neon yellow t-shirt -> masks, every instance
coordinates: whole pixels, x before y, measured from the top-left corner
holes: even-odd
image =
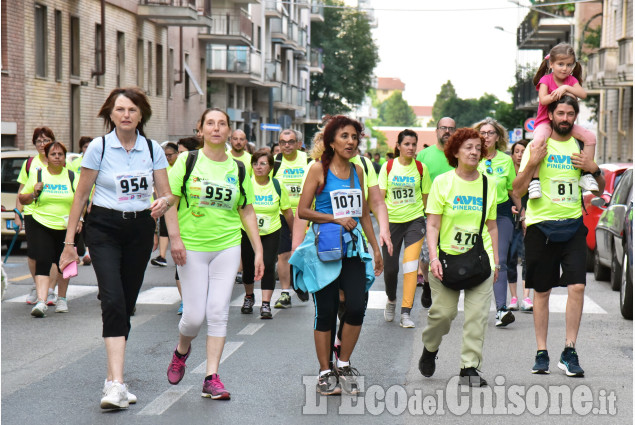
[[[81,163],[83,159],[83,156],[79,156],[73,160],[68,168],[78,174],[82,173],[81,172]]]
[[[17,181],[21,184],[26,184],[29,178],[33,174],[37,174],[37,170],[46,168],[40,159],[39,153],[38,155],[34,156],[30,166],[29,173],[27,175],[26,166],[28,160],[25,160],[23,164],[19,175]],[[31,203],[33,204],[23,206],[23,215],[31,215],[35,204]]]
[[[428,197],[427,213],[441,215],[440,246],[446,253],[454,255],[463,253],[471,249],[475,242],[475,237],[478,233],[482,216],[483,198],[483,185],[482,174],[475,181],[466,181],[457,176],[453,170],[438,176],[434,181]],[[488,183],[486,220],[496,220],[496,187],[493,181],[488,178]],[[491,238],[485,222],[482,233],[485,250],[489,253],[491,267],[495,266]]]
[[[306,174],[307,156],[305,152],[297,151],[297,155],[295,161],[287,161],[283,155],[280,167],[274,177],[286,188],[294,215],[298,205],[301,193],[301,189],[304,176]]]
[[[453,169],[449,164],[444,152],[434,145],[420,151],[417,155],[416,159],[424,164],[428,167],[428,170],[431,180],[434,181],[438,175],[442,174]]]
[[[491,165],[485,165],[488,160],[483,159],[479,162],[478,169],[481,173],[486,175],[488,179],[496,181],[497,195],[497,204],[505,202],[509,199],[509,193],[513,188],[513,181],[516,177],[516,174],[512,159],[509,155],[499,151],[497,151],[495,156],[491,161]],[[491,167],[491,173],[487,170]]]
[[[241,244],[241,222],[238,210],[243,204],[243,197],[240,193],[239,182],[238,166],[230,156],[223,162],[213,161],[206,157],[204,153],[200,150],[196,163],[186,184],[188,205],[185,199],[181,199],[178,211],[178,218],[181,237],[187,250],[203,252],[219,251]],[[182,196],[181,192],[187,155],[180,155],[169,174],[169,181],[171,190],[174,195]],[[254,192],[250,177],[246,176],[243,185],[248,204],[254,204]]]
[[[571,218],[577,218],[582,215],[581,204],[581,192],[578,183],[582,172],[571,164],[571,153],[580,153],[579,146],[573,137],[563,142],[548,138],[547,143],[547,154],[540,164],[539,173],[542,197],[528,200],[526,215],[526,222],[528,226],[539,222],[550,220],[559,220]],[[531,141],[525,150],[518,172],[523,172],[530,158],[531,152]]]
[[[288,210],[291,206],[288,195],[284,186],[280,183],[280,197],[276,191],[271,177],[267,184],[262,186],[256,182],[254,177],[252,181],[254,192],[254,196],[255,200],[253,206],[256,213],[259,230],[259,234],[262,236],[273,233],[281,228],[281,220],[280,218],[281,210]]]
[[[74,197],[74,193],[78,180],[78,176],[75,174],[71,189],[71,183],[67,168],[63,168],[60,174],[56,175],[51,175],[46,167],[42,169],[42,181],[44,184],[41,195],[29,206],[32,206],[32,215],[35,220],[42,225],[48,228],[56,230],[63,230],[67,228],[68,224],[68,218]],[[28,179],[21,193],[33,193],[35,184],[37,183],[37,173],[32,166]]]
[[[243,154],[239,157],[234,157],[231,152],[231,150],[227,150],[226,154],[231,158],[235,159],[240,161],[245,165],[247,174],[248,176],[252,176],[253,172],[251,164],[251,160],[252,156],[250,153],[245,150],[243,150]]]
[[[392,168],[389,175],[387,175],[387,163],[383,164],[380,171],[378,179],[380,189],[386,191],[386,204],[390,223],[402,223],[409,222],[423,216],[425,207],[422,200],[422,194],[427,194],[430,192],[431,182],[427,168],[423,163],[423,176],[420,175],[414,160],[407,166],[403,166],[396,158],[392,163]]]

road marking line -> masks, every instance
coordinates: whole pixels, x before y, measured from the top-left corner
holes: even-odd
[[[137,415],[161,415],[193,387],[194,386],[179,386],[170,387],[141,410]]]
[[[264,326],[264,323],[251,323],[244,327],[239,333],[238,331],[238,335],[254,335],[258,330]]]
[[[220,361],[220,365],[241,346],[245,342],[241,341],[230,341],[225,343],[222,356]],[[206,371],[206,361],[204,361],[190,373],[197,374],[204,374]]]
[[[181,300],[180,296],[176,287],[156,287],[140,292],[137,300],[137,304],[158,304],[169,305],[179,303]]]
[[[32,277],[31,274],[26,274],[28,275],[19,276],[14,278],[10,278],[9,281],[10,282],[16,282],[25,280]]]
[[[71,300],[79,298],[87,295],[96,293],[99,289],[95,286],[77,285],[69,285],[67,292],[67,300]],[[3,302],[22,303],[26,303],[27,294],[10,299],[6,300]]]

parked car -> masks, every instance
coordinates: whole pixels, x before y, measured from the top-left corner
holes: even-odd
[[[597,197],[592,193],[587,191],[583,193],[583,203],[584,207],[583,216],[584,225],[587,227],[588,231],[586,239],[587,245],[587,260],[586,258],[587,271],[590,272],[594,270],[594,257],[596,246],[595,229],[600,216],[610,201],[615,188],[619,182],[622,175],[633,164],[601,164],[600,167],[602,169],[605,181],[606,182],[604,191],[601,197]]]
[[[624,318],[631,320],[633,319],[633,287],[632,283],[633,277],[633,210],[632,187],[631,188],[631,199],[625,217],[623,243],[624,249],[624,253],[621,265],[622,270],[622,274],[620,290],[620,311]]]
[[[612,289],[616,291],[620,289],[621,285],[622,271],[620,265],[624,257],[624,249],[623,241],[626,212],[632,198],[632,191],[633,169],[631,168],[624,172],[605,211],[601,215],[596,227],[596,247],[594,259],[595,263],[594,272],[596,280],[610,280]]]
[[[1,155],[1,241],[2,244],[9,244],[15,235],[14,224],[14,219],[15,215],[13,211],[16,204],[17,192],[20,185],[17,181],[22,166],[25,160],[39,153],[35,150],[16,150],[3,148]],[[16,242],[16,248],[19,248],[20,243],[26,239],[24,229],[21,229]],[[67,162],[68,164],[80,154],[68,152],[67,155]]]

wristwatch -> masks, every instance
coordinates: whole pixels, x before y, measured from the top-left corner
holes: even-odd
[[[494,265],[496,266],[494,267],[496,270],[500,270],[501,269],[501,265],[500,264],[496,264],[498,265]]]
[[[601,168],[598,167],[598,170],[592,173],[592,175],[595,179],[596,178],[602,175],[602,171]]]

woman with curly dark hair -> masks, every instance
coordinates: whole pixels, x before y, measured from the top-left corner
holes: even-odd
[[[496,183],[487,179],[484,186],[484,177],[478,170],[479,161],[486,154],[485,141],[475,129],[463,128],[456,131],[446,143],[444,151],[450,165],[455,169],[440,175],[434,180],[428,198],[427,209],[427,242],[430,254],[430,283],[433,302],[428,314],[427,325],[422,334],[424,346],[423,353],[419,361],[419,370],[426,377],[433,376],[436,365],[435,361],[442,339],[450,330],[451,324],[457,314],[460,291],[445,286],[443,269],[439,256],[440,249],[450,256],[457,255],[470,251],[478,241],[482,220],[485,214],[485,225],[482,229],[483,246],[489,257],[492,272],[487,279],[464,291],[464,318],[460,378],[472,386],[484,386],[488,384],[476,371],[482,367],[482,349],[492,295],[492,287],[500,267],[497,244],[498,240],[496,220]],[[484,206],[484,194],[488,198]]]

